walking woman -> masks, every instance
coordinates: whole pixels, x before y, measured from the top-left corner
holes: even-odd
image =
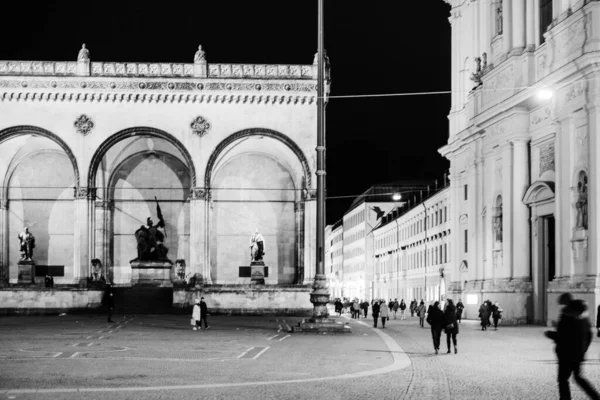
[[[378,301],[374,301],[372,307],[372,314],[374,321],[374,327],[377,328],[377,324],[379,316],[380,308],[379,303]]]
[[[424,325],[425,317],[425,307],[424,302],[422,299],[417,309],[417,314],[419,317],[420,321],[420,325],[423,329]]]
[[[404,320],[405,318],[405,311],[407,307],[405,301],[404,303],[404,299],[402,299],[399,307],[401,312],[401,320]]]
[[[439,307],[439,301],[436,301],[431,307],[427,317],[427,321],[430,326],[434,346],[435,354],[438,354],[440,343],[441,333],[444,326],[444,315],[443,311]]]
[[[383,300],[381,301],[380,310],[380,314],[382,322],[382,328],[385,328],[385,323],[389,318],[389,310],[385,300]]]
[[[447,350],[447,354],[451,353],[451,349],[450,342],[451,338],[454,345],[454,353],[457,354],[457,336],[459,332],[459,326],[457,322],[456,315],[456,309],[452,300],[448,298],[446,308],[444,312],[444,322],[448,352]]]

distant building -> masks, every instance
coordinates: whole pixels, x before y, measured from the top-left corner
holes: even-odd
[[[423,201],[401,210],[397,209],[383,217],[383,221],[373,232],[375,244],[373,254],[374,277],[373,281],[375,297],[385,299],[396,298],[408,301],[413,299],[429,301],[445,299],[447,279],[445,273],[450,268],[452,239],[451,230],[451,220],[450,187],[445,187]]]
[[[587,301],[593,318],[600,300],[600,157],[600,72],[598,57],[600,53],[600,1],[505,0],[493,2],[446,0],[451,6],[452,44],[452,107],[450,111],[450,137],[440,153],[450,160],[453,246],[451,252],[453,261],[448,295],[455,298],[462,296],[468,317],[476,317],[479,304],[486,299],[500,302],[504,310],[503,318],[506,322],[549,324],[558,314],[557,296],[567,291]]]
[[[333,299],[342,297],[343,265],[343,224],[341,220],[332,225],[328,225],[326,229],[326,266],[325,273],[328,277],[330,292],[330,298]]]

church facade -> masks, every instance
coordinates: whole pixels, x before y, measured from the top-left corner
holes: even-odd
[[[499,301],[508,322],[548,324],[558,316],[557,297],[565,291],[587,301],[593,319],[600,300],[600,209],[600,58],[600,1],[501,0],[497,2],[445,0],[451,5],[452,45],[452,107],[450,113],[450,134],[448,142],[439,152],[451,162],[452,231],[456,239],[451,252],[453,256],[448,296],[462,297],[468,318],[476,318],[479,305],[485,300]]]
[[[164,220],[161,230],[167,258],[174,264],[170,277],[177,279],[176,260],[186,280],[193,276],[205,285],[244,284],[251,282],[239,269],[250,264],[250,236],[258,229],[264,238],[264,262],[268,269],[266,285],[311,284],[314,276],[316,229],[316,65],[253,65],[208,63],[201,48],[191,63],[143,63],[93,62],[85,46],[73,62],[0,61],[0,275],[3,285],[18,283],[19,235],[27,227],[36,240],[32,258],[36,265],[54,271],[56,285],[79,285],[98,271],[109,281],[126,286],[132,282],[131,262],[139,256],[135,233],[141,227]]]

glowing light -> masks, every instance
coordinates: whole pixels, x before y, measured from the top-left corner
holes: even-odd
[[[401,198],[401,194],[397,193],[395,193],[394,195],[393,193],[392,199],[395,201],[399,201]]]
[[[553,96],[553,92],[551,89],[547,88],[543,88],[539,90],[537,96],[540,100],[548,100],[552,98]]]

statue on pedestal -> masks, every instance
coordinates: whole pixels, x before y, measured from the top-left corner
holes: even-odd
[[[35,247],[35,239],[33,235],[29,232],[28,227],[25,227],[23,232],[18,235],[18,238],[20,242],[21,261],[31,261],[32,259],[33,250]]]
[[[84,43],[78,54],[78,56],[77,60],[80,61],[89,61],[90,59],[90,53],[88,49],[86,47],[85,43]]]
[[[265,253],[264,250],[264,240],[263,236],[258,229],[255,229],[255,233],[251,235],[250,241],[250,245],[251,261],[262,261]]]
[[[503,224],[502,217],[502,211],[501,207],[498,207],[498,210],[496,215],[493,220],[493,227],[495,234],[495,241],[501,243],[502,241],[502,222]]]
[[[165,222],[158,202],[155,197],[157,208],[157,213],[159,221],[157,225],[155,225],[150,217],[147,218],[147,227],[142,225],[135,233],[135,237],[137,242],[137,258],[130,261],[147,261],[172,262],[167,258],[168,248],[163,243],[166,236],[166,232],[164,232]]]

